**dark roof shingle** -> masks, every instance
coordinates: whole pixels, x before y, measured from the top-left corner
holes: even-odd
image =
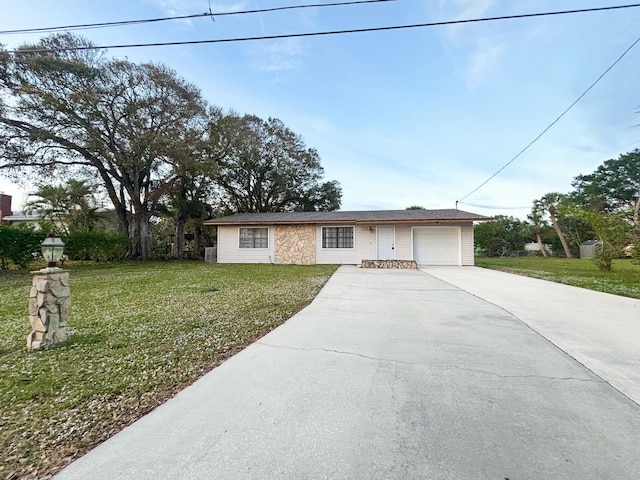
[[[480,215],[455,209],[438,209],[436,210],[394,210],[358,211],[305,212],[250,213],[242,213],[206,221],[204,225],[247,224],[289,224],[312,223],[374,223],[378,222],[385,223],[433,223],[439,221],[485,221],[491,218]]]

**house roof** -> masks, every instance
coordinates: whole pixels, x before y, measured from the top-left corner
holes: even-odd
[[[486,221],[492,218],[455,209],[440,209],[438,210],[393,210],[359,211],[304,212],[252,213],[242,213],[209,220],[203,223],[207,225],[286,224],[296,224],[309,223],[316,224],[347,223],[365,224],[384,223],[430,223],[472,221]]]
[[[11,222],[31,222],[40,220],[39,216],[34,214],[28,215],[22,212],[12,212],[12,215],[7,215],[0,218],[2,221]]]

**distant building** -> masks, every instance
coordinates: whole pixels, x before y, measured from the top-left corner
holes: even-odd
[[[0,194],[0,221],[7,216],[12,216],[13,214],[11,209],[12,197],[9,195],[4,194]]]
[[[531,242],[526,244],[525,245],[524,247],[526,252],[530,255],[534,255],[539,253],[542,254],[540,247],[540,245],[536,242]],[[550,244],[543,244],[543,247],[548,254],[551,255],[552,253],[552,248]]]
[[[580,254],[580,258],[585,258],[592,259],[597,257],[600,248],[601,242],[596,239],[588,240],[580,244],[579,248]]]
[[[23,223],[28,223],[37,224],[40,218],[36,215],[27,215],[22,212],[12,212],[12,195],[0,194],[0,223],[8,224]]]

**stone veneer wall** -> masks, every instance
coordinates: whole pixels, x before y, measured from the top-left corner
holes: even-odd
[[[35,273],[29,297],[28,313],[32,331],[27,337],[27,350],[34,350],[53,345],[67,339],[66,326],[71,304],[70,300],[69,273],[57,268],[47,268]]]
[[[417,269],[417,263],[413,260],[362,260],[361,268],[374,268],[397,269]]]
[[[279,264],[316,264],[316,233],[314,225],[288,225],[276,227],[274,245],[274,263]]]

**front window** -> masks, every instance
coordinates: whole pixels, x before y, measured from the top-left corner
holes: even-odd
[[[322,248],[353,248],[354,244],[354,227],[322,227]]]
[[[239,248],[268,248],[268,228],[240,228],[239,241]]]

